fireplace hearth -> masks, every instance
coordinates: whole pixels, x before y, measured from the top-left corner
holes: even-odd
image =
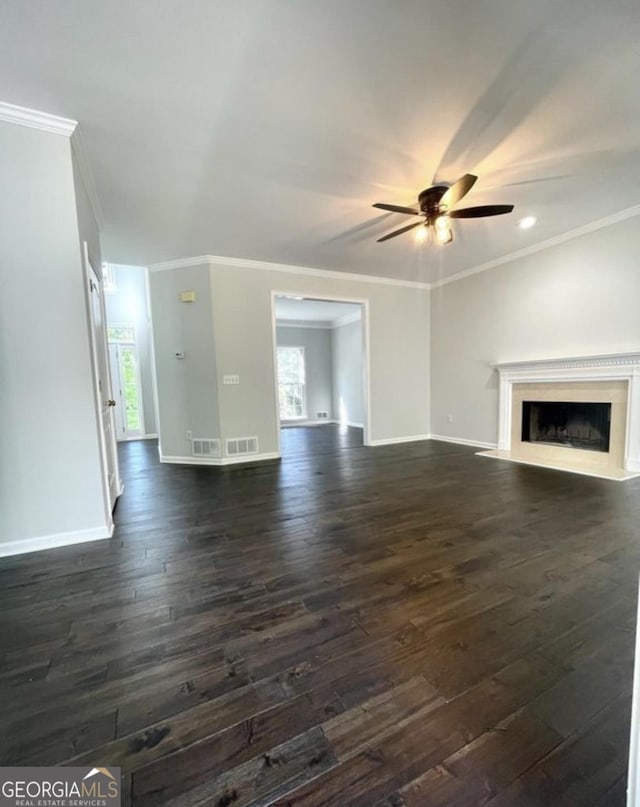
[[[555,445],[597,452],[608,452],[610,440],[611,402],[533,401],[522,401],[522,441],[547,445]]]

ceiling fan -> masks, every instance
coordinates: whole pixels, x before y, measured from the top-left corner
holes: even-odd
[[[388,211],[420,216],[420,220],[377,239],[379,243],[395,237],[419,226],[424,226],[423,237],[432,229],[437,243],[444,244],[453,241],[453,233],[449,219],[475,218],[508,214],[514,209],[514,205],[487,205],[465,208],[457,210],[452,209],[472,188],[478,177],[471,174],[465,174],[451,186],[437,185],[421,191],[418,197],[418,210],[409,207],[380,203],[375,203],[373,207]]]

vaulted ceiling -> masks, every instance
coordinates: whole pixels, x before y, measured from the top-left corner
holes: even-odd
[[[640,6],[636,0],[481,0],[225,0],[46,0],[4,0],[0,6],[0,100],[79,120],[104,214],[103,249],[107,261],[145,264],[206,253],[408,279],[430,281],[487,262],[633,206],[640,202]],[[417,245],[410,234],[378,245],[375,238],[408,222],[404,216],[372,210],[375,201],[412,205],[418,192],[436,181],[450,183],[467,171],[481,177],[465,204],[514,203],[515,213],[498,218],[455,222],[455,242],[445,247]],[[528,213],[538,217],[536,228],[522,232],[516,221]]]

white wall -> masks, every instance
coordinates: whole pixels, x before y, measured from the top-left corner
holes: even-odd
[[[148,436],[157,433],[153,384],[150,323],[150,313],[148,312],[146,286],[146,268],[138,266],[111,265],[116,287],[116,292],[105,294],[108,325],[134,326],[139,356],[139,368],[144,418],[145,431]]]
[[[277,346],[303,347],[305,351],[306,397],[307,420],[316,420],[318,411],[327,411],[329,419],[333,418],[332,409],[332,343],[331,330],[327,328],[322,328],[278,326],[276,330]]]
[[[331,332],[333,381],[334,418],[353,425],[361,426],[364,422],[362,321],[356,321],[334,328]]]
[[[70,140],[66,137],[0,121],[0,222],[0,413],[0,544],[0,553],[14,551],[61,534],[67,537],[104,529],[106,523],[90,355],[87,311],[84,290],[80,239],[88,239],[93,260],[100,261],[97,226],[78,176],[74,178]]]
[[[215,438],[220,436],[220,431],[211,291],[211,277],[208,265],[197,265],[179,270],[153,273],[149,277],[158,393],[158,428],[162,453],[166,456],[187,457],[191,456],[191,444],[186,434],[189,429],[197,438]],[[197,301],[185,304],[179,300],[180,291],[193,290]],[[185,358],[181,360],[175,358],[175,352],[184,352]]]
[[[183,434],[194,427],[185,402],[196,402],[201,412],[209,412],[211,429],[218,404],[220,433],[198,434],[225,438],[258,436],[261,454],[277,453],[278,448],[271,298],[273,292],[356,301],[369,301],[371,441],[405,439],[429,433],[429,291],[421,288],[267,269],[214,263],[209,268],[205,265],[151,271],[150,279],[159,402],[159,424],[163,454],[186,455]],[[199,326],[185,333],[186,322],[195,315],[188,305],[176,303],[179,290],[205,286],[209,278],[211,283],[212,317],[207,312]],[[188,355],[181,368],[171,355],[180,345]],[[240,375],[240,385],[221,385],[224,374]],[[201,379],[206,371],[206,383]]]
[[[431,332],[432,354],[432,434],[495,443],[497,439],[498,381],[492,362],[601,354],[639,350],[640,343],[640,225],[636,217],[520,259],[432,290]]]

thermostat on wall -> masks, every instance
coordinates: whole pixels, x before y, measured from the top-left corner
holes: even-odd
[[[190,290],[180,292],[180,301],[185,303],[196,302],[196,294],[194,290]]]
[[[176,359],[184,359],[185,357],[185,355],[183,351],[176,351],[175,354],[174,353]]]

